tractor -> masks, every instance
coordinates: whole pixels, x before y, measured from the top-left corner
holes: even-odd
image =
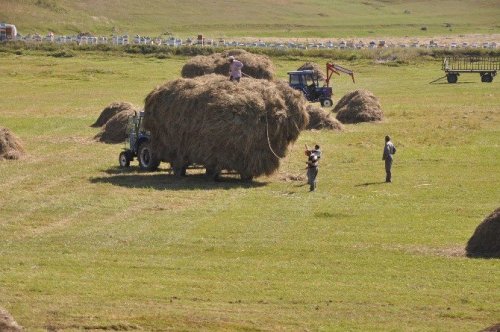
[[[333,106],[332,98],[333,92],[332,87],[328,86],[333,73],[340,75],[340,72],[350,75],[354,83],[354,75],[353,71],[332,63],[326,63],[326,76],[324,85],[320,87],[320,79],[317,71],[313,70],[301,70],[288,72],[289,78],[289,86],[302,92],[308,101],[313,102],[320,102],[321,106],[325,107],[329,107]]]
[[[138,160],[140,169],[146,171],[153,171],[158,169],[160,162],[155,156],[152,150],[150,142],[150,133],[143,128],[143,122],[144,112],[139,112],[139,114],[135,113],[135,115],[130,117],[127,130],[128,136],[126,143],[126,146],[119,156],[119,163],[120,167],[130,167],[130,162],[137,158]]]

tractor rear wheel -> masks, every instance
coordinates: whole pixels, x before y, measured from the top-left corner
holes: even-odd
[[[333,104],[332,100],[328,98],[326,99],[322,99],[320,102],[322,107],[331,107]]]
[[[139,166],[141,170],[148,171],[153,171],[157,170],[160,163],[160,162],[155,155],[152,149],[151,150],[150,142],[146,141],[146,142],[141,143],[138,150],[138,156]]]
[[[447,79],[448,83],[456,83],[458,79],[458,75],[456,74],[447,74]]]
[[[130,166],[130,163],[132,159],[130,151],[122,151],[119,156],[119,163],[120,167],[125,168]]]

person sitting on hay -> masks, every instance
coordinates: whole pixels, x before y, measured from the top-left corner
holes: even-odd
[[[230,64],[230,81],[234,81],[239,82],[241,78],[242,74],[241,69],[243,68],[243,64],[240,60],[236,60],[234,56],[230,56],[228,57]]]

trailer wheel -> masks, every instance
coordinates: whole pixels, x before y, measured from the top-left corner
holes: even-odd
[[[220,180],[220,173],[214,168],[210,167],[206,167],[206,174],[205,172],[206,177],[217,182],[218,181]]]
[[[458,75],[456,74],[447,74],[447,79],[448,83],[456,83],[458,79]]]
[[[332,100],[328,98],[329,99],[324,99],[320,101],[322,107],[331,107],[333,104]]]
[[[122,151],[119,156],[119,164],[121,168],[125,168],[130,166],[130,163],[132,159],[131,156],[131,152],[129,151]]]
[[[160,163],[161,162],[157,159],[152,150],[149,142],[147,141],[140,144],[138,152],[138,157],[140,169],[146,171],[153,171],[157,170]]]
[[[482,82],[491,83],[493,80],[493,75],[490,73],[481,73],[481,80]]]
[[[246,182],[252,182],[253,178],[253,175],[240,174],[240,177],[241,181]]]

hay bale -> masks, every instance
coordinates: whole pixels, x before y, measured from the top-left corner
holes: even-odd
[[[134,115],[136,111],[132,109],[128,109],[120,112],[116,114],[110,119],[106,123],[102,128],[100,132],[93,138],[96,140],[105,143],[121,143],[125,141],[128,136],[127,127],[128,129],[129,118]]]
[[[305,63],[296,70],[312,70],[317,74],[319,79],[321,80],[325,80],[326,76],[324,72],[323,71],[323,67],[322,67],[317,64],[313,62],[307,62]]]
[[[309,122],[306,128],[307,130],[316,129],[325,129],[341,131],[345,128],[344,127],[341,122],[340,122],[333,116],[331,112],[325,110],[321,107],[315,104],[309,104],[306,109],[309,115]]]
[[[6,310],[0,307],[0,331],[5,332],[15,332],[24,330],[22,328]]]
[[[25,151],[22,142],[15,134],[11,132],[8,128],[0,127],[0,160],[8,159],[13,160],[18,159],[25,155]]]
[[[190,79],[179,79],[168,82],[152,91],[145,99],[144,127],[151,132],[153,149],[160,160],[168,162],[175,168],[194,163],[204,165],[208,171],[220,172],[222,170],[237,171],[244,179],[265,174],[269,175],[278,169],[281,160],[273,154],[275,153],[281,158],[286,156],[288,145],[296,140],[307,124],[306,101],[301,93],[289,87],[287,83],[245,78],[236,84],[230,81],[224,76],[212,74]]]
[[[338,114],[336,118],[343,123],[353,123],[379,121],[383,119],[383,113],[378,98],[373,95],[370,91],[360,89],[349,93],[342,97],[332,111]]]
[[[94,124],[91,125],[91,127],[101,127],[106,124],[106,122],[110,119],[115,115],[123,111],[132,110],[137,110],[137,108],[131,104],[127,102],[113,102],[105,108],[104,109]]]
[[[242,62],[244,66],[242,70],[243,73],[254,78],[272,80],[275,75],[274,65],[268,56],[254,54],[243,50],[229,50],[221,53],[217,53],[207,56],[196,56],[190,59],[183,67],[181,73],[182,77],[187,78],[192,78],[213,73],[223,75],[229,77],[229,66],[228,57],[232,55]]]
[[[466,250],[467,256],[472,257],[491,257],[500,258],[500,208],[497,209],[481,222],[477,227],[474,233],[467,243]]]

